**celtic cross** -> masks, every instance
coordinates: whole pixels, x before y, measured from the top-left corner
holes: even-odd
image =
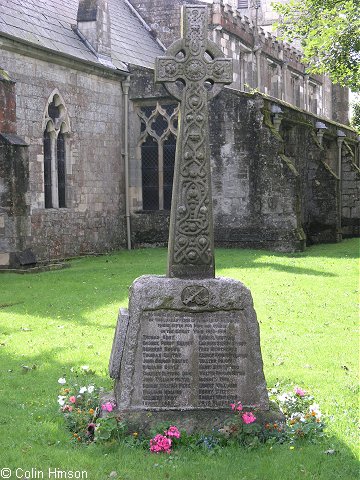
[[[208,100],[220,92],[222,86],[232,82],[232,59],[226,59],[218,46],[208,39],[207,6],[182,6],[181,39],[174,42],[168,49],[165,56],[156,58],[155,81],[164,84],[167,89],[181,104],[179,128],[176,153],[169,238],[168,267],[168,276],[182,278],[213,278],[215,270],[212,207],[208,114]]]

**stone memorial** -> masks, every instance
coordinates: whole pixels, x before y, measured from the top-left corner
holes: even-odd
[[[156,82],[163,83],[167,89],[182,104],[176,155],[169,239],[168,268],[167,276],[143,276],[135,280],[130,289],[129,310],[120,309],[110,361],[110,376],[115,379],[115,398],[119,412],[129,423],[144,429],[161,421],[170,421],[189,431],[210,429],[220,424],[229,413],[231,402],[240,401],[246,406],[256,406],[265,413],[269,407],[260,348],[258,324],[250,292],[241,282],[226,278],[215,278],[211,181],[208,129],[208,101],[221,90],[222,86],[232,82],[232,60],[226,59],[219,48],[207,38],[207,6],[183,6],[182,11],[182,38],[171,45],[164,56],[156,59]]]

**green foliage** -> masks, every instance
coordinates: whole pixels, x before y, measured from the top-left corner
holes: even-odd
[[[360,98],[357,99],[357,100],[353,102],[352,106],[353,110],[353,114],[351,120],[351,126],[356,129],[360,136]]]
[[[281,19],[276,26],[279,30],[282,38],[290,42],[300,39],[304,55],[303,61],[309,65],[308,72],[318,74],[327,74],[333,82],[350,88],[354,91],[360,91],[360,10],[358,0],[291,0],[285,4],[274,3],[273,5],[276,11],[281,14]]]
[[[125,423],[120,421],[113,416],[105,416],[107,417],[98,418],[96,421],[94,440],[96,442],[102,442],[111,440],[115,440],[120,441],[125,435],[127,431],[127,427]]]

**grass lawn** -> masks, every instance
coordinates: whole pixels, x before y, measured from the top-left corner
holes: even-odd
[[[27,275],[3,273],[0,277],[0,477],[4,467],[12,470],[12,478],[49,478],[49,470],[86,471],[88,480],[106,479],[113,470],[117,472],[117,480],[158,479],[255,480],[338,479],[355,480],[359,478],[357,433],[359,388],[358,376],[359,350],[357,326],[358,316],[358,240],[352,239],[338,244],[315,246],[303,253],[284,254],[262,251],[217,249],[216,254],[217,275],[239,279],[251,289],[260,325],[262,351],[267,382],[270,387],[277,382],[300,386],[311,392],[328,418],[327,436],[318,444],[297,444],[293,450],[288,445],[264,446],[252,451],[229,447],[214,455],[180,450],[169,456],[151,454],[145,451],[118,446],[72,446],[69,441],[70,436],[58,411],[59,377],[71,377],[70,368],[87,365],[96,373],[86,380],[111,389],[107,369],[118,309],[127,305],[128,286],[141,274],[164,274],[166,262],[166,249],[147,249],[71,261],[71,269]],[[329,450],[335,450],[334,455],[325,454]]]

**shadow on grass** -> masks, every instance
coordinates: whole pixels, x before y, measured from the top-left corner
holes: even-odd
[[[22,275],[11,273],[0,275],[0,303],[4,305],[0,310],[0,314],[15,314],[24,315],[24,321],[32,323],[38,317],[47,318],[63,322],[75,322],[84,326],[95,326],[101,328],[109,328],[89,319],[88,315],[92,315],[98,311],[102,318],[107,313],[101,313],[109,309],[113,312],[108,324],[113,328],[119,307],[127,305],[129,288],[136,277],[148,274],[163,274],[165,270],[166,251],[162,249],[152,249],[148,250],[128,252],[124,251],[94,258],[88,258],[72,260],[70,269]]]
[[[108,327],[89,320],[88,315],[98,311],[102,317],[107,309],[112,312],[108,321],[109,328],[115,325],[118,307],[127,305],[129,287],[136,277],[147,274],[162,275],[166,272],[167,249],[163,248],[143,249],[131,251],[120,251],[114,254],[71,261],[72,267],[64,270],[25,275],[9,274],[0,274],[0,302],[2,306],[0,313],[12,313],[29,315],[35,317],[51,318],[64,322],[71,321],[86,326]],[[337,259],[358,257],[358,239],[349,239],[340,244],[319,245],[308,248],[305,252],[289,254],[256,250],[220,249],[216,250],[216,265],[218,271],[237,268],[241,278],[241,269],[252,269],[276,271],[296,275],[307,275],[319,277],[334,277],[338,275],[330,270],[325,270],[300,266],[298,260],[318,257],[320,267],[322,266],[321,259],[327,257]],[[294,264],[289,264],[289,260],[294,259]]]
[[[304,252],[287,253],[273,252],[262,250],[230,249],[222,248],[217,249],[216,254],[216,266],[219,270],[236,268],[241,269],[255,268],[259,269],[263,268],[297,275],[308,275],[326,277],[332,277],[339,276],[331,271],[325,271],[322,269],[309,268],[297,265],[297,260],[308,259],[314,259],[314,262],[322,266],[321,259],[340,259],[338,260],[359,258],[359,239],[349,239],[337,244],[325,244],[308,247]],[[294,266],[288,263],[294,261]],[[283,258],[284,263],[280,263]],[[278,262],[271,261],[273,259]]]
[[[57,396],[61,387],[57,382],[59,377],[70,379],[72,363],[61,364],[54,358],[57,352],[56,347],[41,355],[29,354],[20,358],[3,352],[0,370],[1,376],[1,399],[2,409],[0,409],[1,464],[12,469],[19,467],[30,470],[33,466],[43,470],[55,465],[67,470],[87,470],[92,480],[107,478],[111,471],[118,471],[118,478],[133,480],[140,478],[155,479],[214,479],[281,480],[313,479],[322,480],[356,480],[358,473],[358,461],[348,446],[335,437],[328,437],[315,444],[298,442],[293,450],[287,445],[264,446],[251,451],[235,447],[226,448],[214,455],[208,455],[202,451],[193,451],[189,452],[182,448],[174,452],[174,460],[169,461],[167,456],[151,455],[146,451],[130,449],[117,444],[107,448],[100,445],[73,447],[70,442],[71,434],[67,431],[61,415],[58,411]],[[82,374],[74,378],[80,386],[91,384],[111,388],[111,382],[101,374],[97,372],[89,375]],[[38,366],[34,369],[23,375],[21,363]]]
[[[217,262],[217,268],[223,270],[232,270],[235,268],[256,268],[260,269],[263,268],[272,270],[282,272],[288,273],[296,275],[306,275],[326,277],[334,277],[339,276],[333,273],[329,272],[319,271],[314,269],[294,267],[286,265],[277,264],[275,263],[264,262],[254,263],[256,262],[242,263],[238,265],[227,266],[229,267],[224,266],[222,262]]]

